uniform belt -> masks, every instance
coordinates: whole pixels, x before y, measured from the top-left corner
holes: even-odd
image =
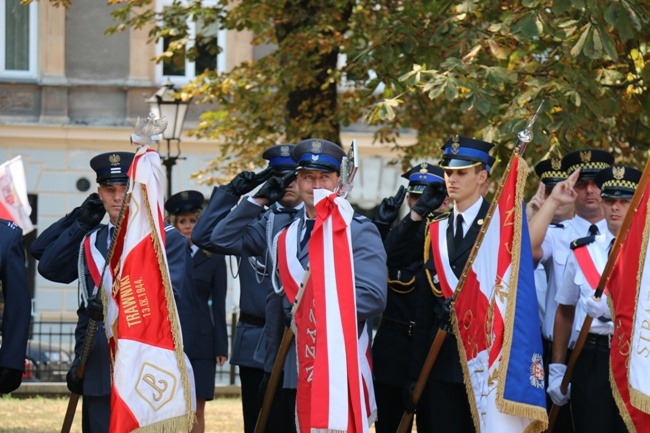
[[[413,322],[408,323],[404,322],[394,319],[388,317],[382,316],[379,327],[382,328],[395,330],[403,333],[411,337],[413,334],[415,323]]]
[[[589,333],[585,342],[585,345],[600,346],[611,348],[611,334],[599,334]]]
[[[241,311],[239,317],[239,321],[248,324],[259,327],[264,327],[265,325],[265,318],[256,315]]]

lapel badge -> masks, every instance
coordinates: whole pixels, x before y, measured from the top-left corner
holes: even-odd
[[[587,150],[588,151],[580,151],[580,158],[583,163],[587,163],[591,161],[591,151]]]
[[[458,135],[454,135],[452,138],[451,150],[452,154],[456,155],[458,153],[460,146],[459,141],[459,137]]]
[[[625,172],[625,167],[612,167],[612,172],[614,179],[618,180],[622,180],[624,178]]]
[[[120,164],[120,159],[121,161],[120,155],[116,154],[111,154],[108,159],[112,167],[113,166],[119,166]]]
[[[280,156],[285,157],[291,156],[290,155],[290,147],[287,145],[282,145],[280,148]]]
[[[557,171],[561,170],[561,160],[558,158],[551,158],[551,165],[553,170]]]

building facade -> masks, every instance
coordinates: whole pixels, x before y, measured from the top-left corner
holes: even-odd
[[[88,160],[100,152],[131,149],[129,138],[137,118],[148,115],[147,98],[169,79],[180,86],[193,77],[195,65],[188,61],[172,74],[150,60],[162,50],[162,44],[148,43],[147,29],[129,30],[107,37],[103,31],[112,24],[111,6],[95,0],[75,0],[69,9],[55,8],[47,1],[33,2],[27,6],[20,5],[20,0],[0,0],[0,27],[5,28],[0,39],[0,163],[19,155],[23,158],[36,230],[33,237],[83,201],[97,187]],[[351,202],[366,210],[376,206],[383,197],[393,194],[398,186],[400,168],[388,164],[393,156],[389,146],[372,145],[372,132],[361,130],[343,132],[342,141],[346,144],[357,138],[362,158],[357,184],[350,198]],[[76,320],[77,287],[52,283],[38,276],[32,262],[30,268],[33,278],[34,317],[39,320]],[[198,184],[191,174],[205,167],[218,151],[218,142],[182,136],[182,159],[173,167],[172,190],[197,189],[209,196],[212,187]],[[240,63],[261,57],[270,48],[251,46],[251,33],[218,31],[218,42],[224,51],[212,60],[218,69],[227,70]],[[191,105],[185,127],[186,131],[194,126],[202,109],[200,105]],[[164,0],[154,7],[164,7]]]

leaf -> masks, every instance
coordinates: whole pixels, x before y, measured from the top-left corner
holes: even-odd
[[[586,41],[591,29],[591,24],[586,24],[585,29],[581,35],[578,41],[571,50],[570,53],[573,57],[577,57],[582,51]]]
[[[490,48],[491,53],[498,59],[503,60],[507,59],[509,55],[508,50],[507,50],[492,39],[488,39],[488,44]]]
[[[536,12],[524,14],[524,17],[515,24],[512,29],[513,33],[518,33],[528,39],[532,39],[540,35],[537,14]]]
[[[464,61],[472,61],[476,56],[480,50],[481,49],[481,45],[479,44],[475,46],[461,59]]]
[[[601,29],[600,34],[601,43],[604,50],[608,57],[614,61],[618,60],[618,54],[616,50],[616,46],[613,40],[609,34],[605,31]]]

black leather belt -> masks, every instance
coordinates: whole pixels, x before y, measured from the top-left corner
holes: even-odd
[[[388,317],[382,316],[379,327],[382,328],[395,330],[405,334],[412,337],[413,333],[415,324],[414,322],[407,323],[394,319]]]
[[[265,318],[252,314],[241,311],[239,317],[239,321],[245,323],[255,326],[260,327],[264,327],[265,323]]]
[[[589,333],[585,342],[585,345],[600,346],[611,348],[611,334],[597,334]]]

